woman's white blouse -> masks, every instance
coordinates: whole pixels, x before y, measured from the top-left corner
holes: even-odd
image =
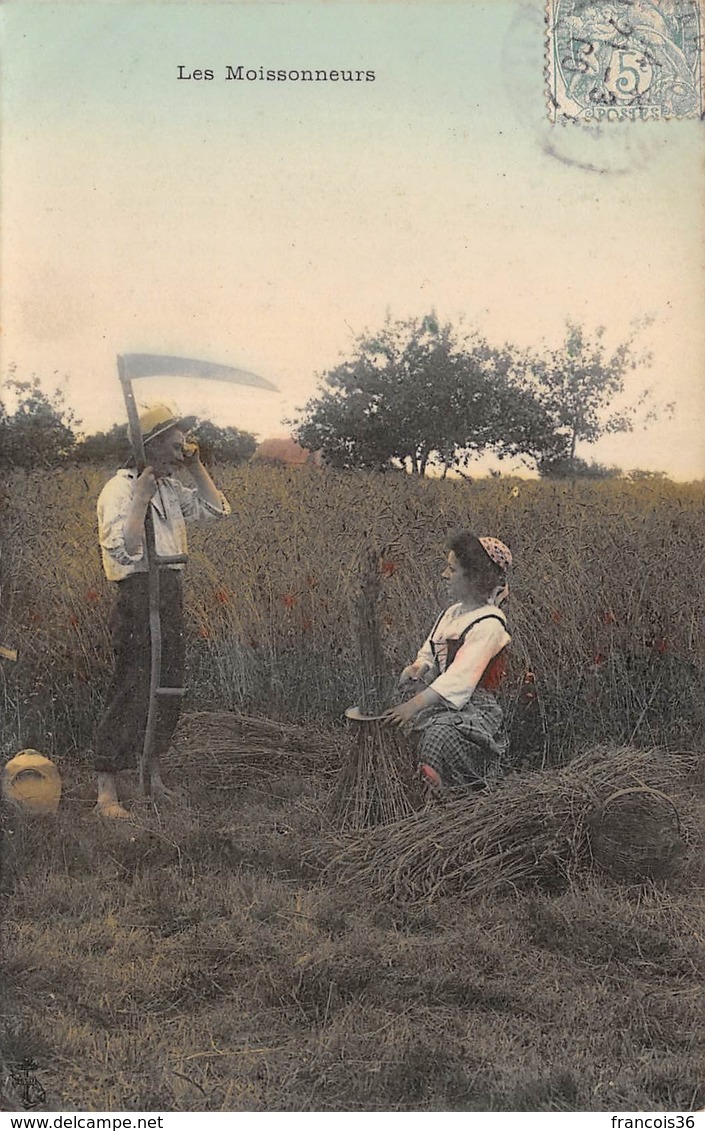
[[[458,602],[447,609],[418,652],[415,663],[428,665],[425,678],[431,688],[455,709],[460,709],[469,701],[488,664],[512,639],[506,629],[506,619],[503,612],[495,605],[489,604],[468,612]],[[449,669],[445,670],[448,650],[446,641],[458,638],[467,626],[492,613],[491,619],[482,620],[469,632]],[[431,643],[432,639],[435,645],[435,658]]]

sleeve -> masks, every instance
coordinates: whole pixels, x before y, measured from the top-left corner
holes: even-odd
[[[499,619],[491,618],[480,622],[470,629],[452,664],[447,671],[438,676],[430,686],[455,709],[461,709],[470,699],[489,662],[510,642],[510,636]]]
[[[134,480],[127,478],[115,478],[106,485],[99,497],[97,506],[99,541],[101,548],[117,563],[122,566],[128,566],[141,561],[144,553],[143,547],[136,555],[129,554],[126,548],[124,530],[125,522],[134,494]]]
[[[431,641],[437,629],[443,618],[443,613],[436,620],[428,635],[418,651],[413,663],[416,665],[426,665],[426,671],[438,670],[433,650],[431,646]]]
[[[173,479],[178,493],[181,508],[185,521],[213,520],[228,517],[231,513],[230,504],[223,493],[219,492],[220,505],[219,509],[199,495],[197,488],[186,487],[180,481]]]

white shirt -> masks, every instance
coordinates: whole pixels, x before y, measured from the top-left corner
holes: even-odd
[[[436,676],[429,685],[435,691],[455,709],[461,709],[470,699],[488,664],[512,639],[506,630],[506,619],[504,613],[492,603],[470,611],[464,610],[461,603],[456,603],[447,609],[424,642],[416,657],[416,662],[429,665],[428,676]],[[446,664],[448,652],[447,641],[458,639],[466,627],[491,613],[491,619],[483,620],[467,634],[450,667],[446,672]]]
[[[198,489],[186,487],[176,477],[159,478],[157,491],[150,502],[154,528],[156,552],[160,557],[187,553],[186,521],[221,518],[231,514],[231,508],[224,495],[220,494],[220,510],[198,495]],[[120,469],[107,483],[100,494],[97,505],[99,536],[104,570],[108,580],[119,581],[134,573],[148,571],[143,546],[134,556],[128,553],[125,544],[124,530],[125,520],[133,498],[137,474],[135,469]],[[178,564],[168,568],[184,569]]]

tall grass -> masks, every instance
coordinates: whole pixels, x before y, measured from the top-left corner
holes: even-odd
[[[215,475],[233,503],[233,519],[192,529],[187,593],[191,705],[235,707],[284,719],[337,718],[360,692],[352,600],[362,545],[375,547],[383,554],[382,622],[387,663],[394,670],[411,660],[443,601],[439,583],[447,533],[459,527],[499,536],[511,545],[515,558],[509,613],[513,638],[509,676],[504,692],[516,759],[534,764],[560,762],[584,739],[682,744],[697,741],[702,714],[703,658],[697,629],[705,608],[703,485],[641,482],[421,481],[407,477],[244,466],[218,469]],[[20,649],[18,663],[2,661],[3,750],[35,745],[50,754],[88,749],[110,667],[108,617],[113,595],[102,575],[96,542],[95,501],[109,469],[70,469],[54,473],[15,473],[7,483],[3,509],[2,642]]]
[[[511,544],[516,560],[510,611],[513,661],[505,696],[518,760],[560,763],[584,738],[696,744],[704,663],[696,628],[703,611],[703,487],[673,485],[420,482],[405,478],[245,468],[217,474],[233,503],[233,520],[194,530],[187,593],[191,706],[230,706],[307,723],[295,745],[289,737],[262,765],[261,743],[246,739],[247,758],[222,760],[204,720],[191,717],[165,767],[188,787],[184,802],[152,810],[128,795],[133,821],[107,827],[93,816],[94,788],[81,756],[87,752],[110,668],[108,618],[112,597],[95,548],[95,499],[109,472],[96,469],[13,476],[4,487],[0,641],[20,649],[17,664],[2,660],[3,752],[31,744],[60,758],[65,796],[57,817],[38,821],[2,806],[0,892],[4,910],[2,1051],[8,1062],[34,1057],[50,1110],[463,1110],[698,1110],[702,1105],[702,853],[696,836],[672,881],[627,887],[601,875],[589,864],[570,884],[405,905],[329,880],[325,869],[341,845],[327,818],[332,762],[317,754],[313,723],[335,719],[360,691],[354,607],[359,555],[372,544],[383,555],[381,612],[386,660],[393,669],[410,660],[437,612],[445,535],[457,525],[499,535]]]

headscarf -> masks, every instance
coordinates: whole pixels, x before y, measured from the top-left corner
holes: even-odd
[[[497,538],[483,536],[478,539],[483,548],[493,562],[501,568],[504,574],[511,568],[513,561],[512,554],[508,547]]]
[[[493,537],[483,536],[478,539],[488,556],[501,570],[503,575],[503,583],[493,597],[492,602],[499,606],[509,597],[509,586],[506,581],[506,574],[513,564],[512,553],[506,545],[498,539]]]

